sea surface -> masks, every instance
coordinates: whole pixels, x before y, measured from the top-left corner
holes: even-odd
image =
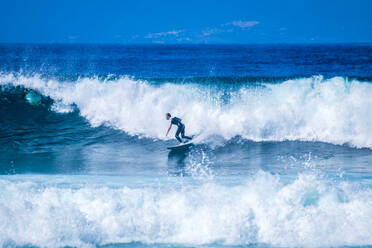
[[[0,44],[0,247],[269,247],[366,247],[372,245],[372,44],[260,45],[74,45]],[[164,119],[167,111],[185,122],[187,135],[195,135],[193,148],[184,152],[169,152],[166,147],[176,144],[174,126],[168,137],[164,136],[170,123]],[[22,97],[23,89],[31,90],[42,97],[41,104],[32,104]]]

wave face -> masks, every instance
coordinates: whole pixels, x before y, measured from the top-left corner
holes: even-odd
[[[202,84],[192,83],[181,84],[168,82],[156,83],[124,77],[112,80],[101,80],[97,78],[81,78],[75,81],[61,81],[34,76],[30,77],[12,74],[5,74],[0,77],[0,84],[30,88],[53,100],[51,109],[58,113],[68,113],[77,110],[94,127],[103,125],[124,131],[129,134],[158,139],[165,139],[164,134],[167,124],[163,115],[168,112],[183,119],[187,127],[187,133],[198,134],[202,137],[221,136],[226,139],[238,136],[255,141],[282,141],[287,140],[318,141],[336,144],[347,144],[351,146],[372,148],[372,136],[370,129],[372,122],[372,84],[338,77],[324,79],[320,76],[308,78],[288,80],[281,83],[251,83],[234,85],[206,83]]]
[[[309,173],[299,174],[295,180],[288,184],[282,183],[277,176],[261,171],[240,185],[229,187],[209,181],[197,186],[186,181],[180,186],[170,188],[159,181],[157,187],[141,187],[100,185],[99,183],[87,183],[80,179],[80,183],[62,182],[58,177],[49,182],[39,178],[18,181],[14,179],[1,179],[0,208],[0,246],[11,245],[15,240],[17,245],[32,245],[52,247],[70,246],[87,247],[112,243],[125,243],[138,242],[150,244],[157,243],[187,244],[192,245],[210,244],[221,245],[269,244],[273,246],[306,247],[324,247],[350,245],[368,245],[372,243],[371,229],[372,219],[372,190],[361,187],[354,183],[336,183]]]

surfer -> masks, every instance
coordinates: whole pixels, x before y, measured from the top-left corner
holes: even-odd
[[[166,120],[167,120],[171,119],[171,123],[167,131],[166,135],[166,137],[171,129],[172,125],[176,125],[177,126],[177,130],[175,135],[176,139],[180,142],[180,145],[184,144],[182,139],[179,137],[180,133],[182,138],[191,140],[193,138],[186,136],[185,135],[185,126],[182,122],[181,123],[182,119],[175,117],[171,118],[171,114],[170,113],[166,113]]]
[[[29,91],[29,90],[25,88],[24,88],[22,92],[22,97],[24,100],[26,95]]]

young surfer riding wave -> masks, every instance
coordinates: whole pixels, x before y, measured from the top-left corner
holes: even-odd
[[[175,117],[171,118],[171,114],[170,113],[166,113],[166,120],[167,120],[171,119],[171,123],[167,131],[166,136],[167,136],[172,127],[172,125],[176,125],[177,126],[177,130],[175,135],[176,139],[180,142],[180,145],[184,144],[182,139],[179,137],[180,133],[182,138],[191,140],[192,138],[185,135],[185,126],[182,122],[182,119]]]

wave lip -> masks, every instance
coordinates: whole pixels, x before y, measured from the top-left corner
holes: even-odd
[[[226,89],[226,85],[202,84],[193,83],[189,84],[176,84],[172,83],[152,84],[146,81],[136,80],[125,77],[108,81],[103,81],[96,78],[82,78],[72,82],[63,82],[43,79],[37,76],[29,77],[7,74],[0,77],[0,85],[10,84],[14,86],[22,86],[34,89],[54,100],[52,110],[61,113],[73,112],[76,107],[82,116],[87,119],[93,127],[103,125],[122,130],[129,134],[165,140],[164,133],[167,123],[164,119],[164,113],[169,112],[182,118],[186,124],[186,132],[193,134],[199,134],[203,137],[218,135],[228,139],[237,136],[256,141],[274,141],[293,140],[326,142],[340,145],[345,144],[360,148],[364,147],[372,148],[372,133],[369,129],[372,125],[372,83],[336,77],[324,80],[321,76],[308,78],[289,80],[277,84],[265,83],[255,87],[241,84],[237,87]]]
[[[137,242],[153,244],[158,243],[189,245],[217,244],[226,245],[267,244],[276,246],[297,247],[320,247],[356,245],[372,245],[370,230],[372,223],[372,189],[363,189],[352,183],[331,183],[311,174],[300,174],[296,180],[288,184],[282,184],[278,177],[264,172],[259,172],[245,183],[237,186],[224,186],[211,182],[207,182],[199,186],[191,185],[184,185],[180,188],[142,188],[98,186],[44,186],[32,181],[15,182],[1,179],[0,184],[3,190],[0,196],[0,245],[4,246],[8,244],[46,246],[51,247],[70,246],[87,247],[112,243],[126,243]]]

